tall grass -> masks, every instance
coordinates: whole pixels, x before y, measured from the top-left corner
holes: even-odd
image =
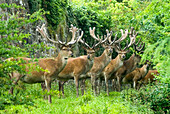
[[[124,100],[120,92],[112,92],[111,91],[110,96],[107,96],[105,92],[103,90],[100,95],[96,96],[94,96],[88,83],[87,85],[87,89],[84,96],[76,97],[76,91],[74,83],[70,83],[65,85],[65,97],[61,97],[59,96],[59,92],[57,92],[58,86],[55,82],[52,85],[52,104],[48,103],[48,100],[44,100],[43,97],[44,91],[43,93],[40,84],[35,84],[31,85],[27,84],[22,85],[25,86],[25,90],[19,90],[21,91],[15,90],[15,94],[19,94],[22,98],[22,95],[27,97],[25,98],[28,98],[32,100],[30,101],[28,100],[27,102],[32,102],[32,104],[26,104],[26,103],[15,105],[6,105],[4,110],[1,110],[0,113],[19,113],[23,114],[32,113],[45,114],[49,113],[62,114],[116,114],[127,113],[132,114],[149,113],[153,113],[147,106],[139,104],[133,104],[132,102]]]

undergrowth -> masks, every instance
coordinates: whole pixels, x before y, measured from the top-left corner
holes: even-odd
[[[129,101],[128,101],[122,97],[122,93],[118,92],[112,92],[111,91],[110,96],[107,96],[105,92],[103,90],[100,95],[96,96],[94,96],[92,91],[90,87],[85,91],[85,95],[83,96],[76,97],[76,91],[74,83],[72,82],[73,83],[69,83],[69,85],[65,85],[65,97],[60,97],[60,93],[55,91],[58,89],[58,85],[54,83],[52,86],[52,104],[48,103],[48,100],[44,100],[43,97],[44,93],[41,88],[40,84],[35,84],[31,85],[27,84],[23,85],[26,86],[24,90],[19,91],[15,89],[15,94],[14,96],[18,99],[23,97],[24,98],[17,102],[24,102],[22,103],[16,103],[5,105],[3,109],[0,110],[0,113],[21,113],[25,114],[30,113],[39,113],[44,114],[48,113],[67,114],[96,114],[116,114],[127,113],[131,114],[148,113],[153,113],[153,111],[146,105],[142,105],[138,103],[133,104],[133,102]]]

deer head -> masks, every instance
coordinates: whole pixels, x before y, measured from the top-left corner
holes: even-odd
[[[126,56],[125,55],[128,51],[129,53],[129,49],[127,52],[126,48],[127,50],[130,46],[130,43],[128,46],[128,41],[126,47],[123,49],[121,49],[121,47],[120,42],[126,39],[128,35],[128,29],[125,29],[125,34],[122,29],[120,30],[122,35],[121,36],[117,41],[117,34],[116,34],[114,39],[112,42],[111,37],[110,35],[108,42],[109,40],[109,44],[107,45],[111,45],[115,50],[118,54],[119,58],[122,60],[124,60]],[[107,34],[109,33],[108,30],[106,30]]]
[[[136,37],[138,34],[138,32],[137,34],[132,26],[129,36],[131,40],[130,45],[134,44],[133,45],[133,47],[135,51],[134,54],[135,56],[134,61],[136,62],[136,66],[140,61],[141,59],[141,55],[140,57],[139,53],[143,53],[142,49],[144,49],[145,45],[145,43],[141,42],[141,38],[139,39],[137,43],[135,43],[136,39]]]
[[[60,45],[60,47],[61,49],[59,54],[65,59],[68,59],[68,57],[73,56],[72,49],[76,42],[80,40],[81,39],[83,35],[83,31],[81,31],[81,35],[80,35],[76,37],[76,33],[78,29],[72,25],[71,24],[70,32],[72,32],[72,38],[70,42],[67,42],[67,37],[65,42],[60,41],[57,34],[56,33],[56,37],[57,41],[55,41],[49,38],[46,32],[45,25],[44,23],[41,27],[40,29],[37,25],[37,27],[36,31],[37,31],[45,38],[50,41],[59,45]]]
[[[89,31],[90,29],[90,34],[92,37],[93,38],[98,41],[100,42],[96,45],[99,45],[100,43],[105,50],[105,54],[109,56],[111,56],[112,52],[113,52],[112,45],[107,43],[106,40],[107,42],[108,38],[112,36],[112,32],[111,30],[110,34],[108,30],[106,30],[107,34],[107,36],[104,35],[104,39],[103,41],[103,37],[102,35],[100,39],[99,35],[97,35],[97,38],[94,32],[95,31],[95,27],[94,26],[92,30],[90,26]]]
[[[122,62],[126,57],[126,53],[129,53],[130,51],[129,47],[133,45],[135,41],[136,35],[135,37],[133,36],[134,37],[130,36],[130,42],[129,44],[127,39],[126,44],[126,45],[124,49],[121,48],[120,42],[114,45],[114,48],[116,52],[117,52],[120,59]],[[128,30],[126,28],[125,32],[126,33],[121,35],[124,36],[124,40],[126,36],[127,38],[128,33]],[[122,33],[123,33],[122,29],[121,32]],[[120,39],[121,39],[121,38],[120,37]]]
[[[107,41],[108,38],[103,39],[99,40],[97,39],[98,42],[96,44],[96,40],[95,38],[95,42],[92,47],[88,45],[85,41],[85,40],[80,39],[79,42],[83,43],[86,47],[82,47],[86,50],[88,59],[94,58],[95,57],[95,53],[97,49],[97,47]]]

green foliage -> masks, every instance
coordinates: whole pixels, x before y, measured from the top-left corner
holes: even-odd
[[[155,85],[151,84],[153,85],[148,85],[147,87],[143,87],[138,91],[134,91],[132,92],[134,93],[130,94],[129,99],[133,101],[134,103],[138,103],[139,102],[144,105],[149,105],[149,107],[155,111],[157,113],[168,113],[170,105],[169,106],[170,102],[170,98],[169,95],[170,91],[169,84],[160,83]]]
[[[42,0],[35,0],[37,1],[33,0],[28,0],[29,8],[31,14],[39,10],[40,9],[41,9]]]
[[[49,14],[46,14],[46,17],[48,22],[52,27],[55,31],[56,30],[59,24],[62,20],[65,20],[66,10],[68,4],[67,0],[52,0],[44,1],[42,0],[42,9],[43,7],[45,11],[49,12]]]
[[[21,103],[22,104],[27,102],[27,98],[26,98],[23,93],[23,97],[21,94],[16,94],[13,96],[8,94],[8,91],[11,86],[12,86],[11,83],[9,75],[12,71],[16,71],[16,70],[21,73],[24,73],[23,69],[25,68],[24,65],[21,66],[20,64],[24,64],[25,61],[21,60],[15,61],[10,61],[4,60],[11,57],[15,58],[18,57],[27,57],[29,54],[29,50],[27,50],[29,46],[29,48],[33,48],[34,47],[30,44],[25,44],[24,37],[25,38],[29,38],[30,34],[28,33],[26,33],[26,29],[25,29],[27,25],[36,21],[43,18],[40,16],[46,13],[42,10],[40,10],[36,12],[31,15],[25,13],[23,14],[20,12],[26,10],[22,7],[15,4],[10,4],[2,3],[4,4],[0,4],[0,8],[4,9],[7,8],[8,8],[9,12],[7,13],[8,12],[1,13],[0,18],[0,37],[1,35],[0,44],[0,58],[1,56],[0,65],[0,91],[0,101],[1,109],[5,108],[4,107],[4,105],[13,104],[17,104]],[[15,13],[12,13],[12,9],[16,11]],[[3,20],[3,18],[8,18],[7,20]],[[24,43],[25,45],[23,46]]]
[[[43,97],[42,88],[41,90],[40,84],[35,84],[29,85],[31,84],[26,84],[26,88],[23,90],[20,89],[18,92],[18,95],[25,96],[22,100],[27,102],[28,103],[20,103],[19,101],[21,101],[19,96],[16,97],[16,101],[17,99],[19,104],[11,105],[5,105],[3,110],[0,111],[0,113],[43,113],[41,114],[50,113],[63,113],[67,114],[67,113],[71,114],[76,113],[86,113],[95,114],[99,113],[103,114],[112,113],[116,114],[123,113],[137,113],[135,112],[142,113],[154,113],[146,106],[142,105],[138,106],[139,105],[135,104],[125,101],[122,98],[120,93],[116,92],[111,92],[110,98],[104,93],[98,96],[94,96],[91,90],[92,89],[87,89],[87,90],[84,96],[76,97],[76,90],[75,85],[73,82],[68,84],[65,89],[65,94],[68,95],[64,98],[60,98],[59,99],[58,94],[53,94],[52,101],[54,102],[51,104],[48,103],[48,100],[44,100]],[[54,91],[58,88],[57,83],[53,83],[52,87],[52,91]]]
[[[148,6],[138,17],[138,18],[141,22],[140,26],[143,31],[143,36],[146,38],[144,39],[147,43],[147,47],[143,56],[142,61],[148,60],[152,62],[153,62],[154,65],[158,65],[156,67],[160,73],[161,75],[161,81],[163,81],[165,83],[169,83],[170,81],[170,76],[169,78],[170,73],[168,69],[170,68],[170,61],[169,63],[170,55],[170,50],[169,45],[170,47],[169,29],[169,13],[166,11],[170,9],[169,8],[166,0],[165,1],[161,1],[153,0]]]
[[[92,46],[94,42],[93,38],[91,38],[89,31],[89,27],[96,27],[95,33],[99,35],[100,36],[106,35],[106,29],[111,29],[111,16],[109,11],[105,9],[104,5],[108,4],[108,2],[104,2],[98,3],[91,2],[85,3],[81,1],[76,1],[74,2],[69,4],[67,11],[68,11],[67,21],[68,25],[73,24],[77,26],[77,27],[82,29],[84,32],[83,38],[84,38],[86,42],[87,42]],[[101,55],[102,51],[98,51],[100,52],[96,54],[96,56]],[[81,54],[83,51],[84,50],[80,50]]]

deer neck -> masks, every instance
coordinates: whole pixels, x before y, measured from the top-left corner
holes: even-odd
[[[128,73],[132,71],[136,68],[135,59],[135,54],[133,54],[129,59],[124,62],[124,64],[126,68],[129,72],[126,73]]]
[[[56,58],[55,57],[56,64],[59,69],[59,71],[63,70],[67,63],[67,59],[66,61],[65,57],[61,56],[60,52]]]
[[[118,56],[114,59],[115,61],[116,67],[119,68],[122,66],[123,66],[123,61],[121,59],[119,55],[116,55]]]
[[[102,55],[98,57],[99,60],[105,64],[105,66],[108,65],[111,60],[112,55],[111,57],[111,55],[109,56],[106,51],[106,49],[102,54]]]
[[[142,74],[142,78],[148,73],[149,69],[144,65],[143,66],[140,70],[140,71],[143,75]]]
[[[93,57],[89,59],[88,60],[87,55],[83,55],[85,56],[79,56],[82,58],[86,59],[88,65],[88,69],[91,69],[93,65],[94,61],[94,57]]]
[[[88,59],[89,68],[91,69],[94,63],[94,57],[90,59]]]
[[[97,57],[94,59],[94,63],[92,68],[92,72],[94,72],[98,73],[102,72],[105,67],[109,64],[111,60],[111,56],[107,56],[109,55],[105,52],[107,51],[104,51],[101,56]]]
[[[111,67],[107,70],[111,70],[110,71],[110,75],[111,74],[117,70],[122,66],[123,66],[123,61],[121,60],[119,54],[115,59],[111,60],[111,61],[107,67]],[[106,69],[107,69],[107,68],[106,67]],[[109,72],[109,71],[108,71],[108,72]]]

